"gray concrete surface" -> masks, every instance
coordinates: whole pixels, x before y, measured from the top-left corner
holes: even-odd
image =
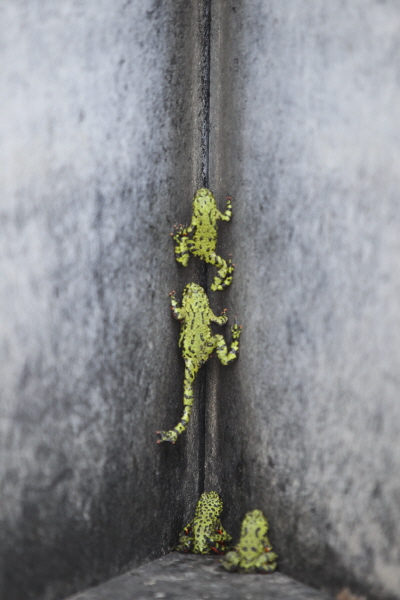
[[[278,572],[265,575],[258,574],[252,575],[248,574],[226,573],[219,564],[219,558],[210,556],[182,555],[175,552],[127,573],[107,583],[74,596],[71,600],[147,600],[161,598],[172,600],[317,600],[329,600],[329,596],[301,584]]]
[[[211,2],[211,135],[207,154],[207,78],[206,1],[99,1],[4,0],[0,5],[0,254],[0,450],[3,600],[57,600],[171,550],[202,489],[217,489],[225,500],[224,525],[236,538],[244,511],[261,507],[271,523],[271,540],[280,557],[280,571],[333,593],[347,585],[370,600],[400,599],[400,308],[400,73],[400,10],[395,2],[373,0],[340,2],[259,0]],[[204,282],[204,270],[195,259],[186,270],[175,265],[169,233],[174,222],[189,222],[192,192],[207,180],[209,164],[211,186],[223,206],[225,194],[234,196],[234,220],[220,230],[220,254],[233,253],[236,269],[232,289],[209,296],[216,312],[226,306],[244,324],[239,361],[225,368],[210,360],[196,386],[198,403],[189,430],[175,447],[155,444],[155,429],[172,427],[181,415],[182,364],[177,346],[179,325],[170,318],[168,292],[192,280]],[[176,565],[184,579],[188,563]]]
[[[1,285],[0,304],[0,463],[3,579],[0,594],[4,600],[57,599],[170,550],[203,485],[203,420],[195,414],[188,434],[177,447],[157,446],[155,430],[174,426],[182,412],[182,361],[177,348],[179,325],[171,318],[168,293],[198,276],[198,262],[186,269],[177,269],[169,234],[175,222],[189,219],[192,193],[202,184],[201,136],[203,84],[198,66],[203,48],[201,3],[182,1],[163,3],[153,0],[88,1],[8,0],[0,3],[0,211]]]
[[[250,1],[240,2],[213,3],[211,94],[210,184],[217,194],[235,196],[233,221],[223,240],[224,252],[233,251],[236,271],[232,289],[225,293],[227,308],[244,324],[240,357],[236,369],[215,372],[208,382],[207,405],[206,488],[221,491],[226,507],[225,526],[233,530],[246,510],[261,507],[271,522],[271,541],[282,559],[281,570],[315,585],[329,585],[333,591],[347,584],[371,598],[400,598],[400,202],[400,8],[391,1],[311,2]]]

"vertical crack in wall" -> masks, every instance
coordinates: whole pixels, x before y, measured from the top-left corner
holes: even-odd
[[[201,153],[201,166],[202,184],[205,188],[209,186],[209,144],[210,122],[210,60],[211,50],[210,46],[211,32],[211,0],[203,0],[201,20],[202,32],[201,75],[201,142],[202,146]]]
[[[200,17],[201,61],[201,115],[200,119],[201,127],[201,183],[203,187],[209,188],[209,148],[210,126],[210,70],[211,50],[210,46],[211,34],[211,0],[203,0]],[[205,475],[205,455],[206,423],[207,363],[203,367],[201,375],[198,379],[199,430],[199,436],[200,440],[199,447],[199,491],[200,495],[204,491]],[[202,262],[200,267],[199,276],[200,285],[208,292],[207,279],[207,266],[205,262]]]

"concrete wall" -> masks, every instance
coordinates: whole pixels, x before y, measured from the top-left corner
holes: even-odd
[[[226,507],[224,525],[236,535],[245,510],[258,507],[266,512],[282,570],[330,591],[345,585],[368,593],[368,598],[400,598],[400,406],[399,402],[400,296],[400,78],[399,7],[393,2],[351,0],[346,3],[212,0],[210,154],[207,158],[206,1],[104,1],[5,0],[1,3],[0,234],[1,255],[0,336],[0,428],[3,597],[7,600],[55,600],[171,549],[203,486],[221,491]],[[186,270],[175,265],[169,233],[174,222],[189,222],[192,192],[206,179],[209,158],[211,186],[223,207],[226,194],[234,196],[234,219],[220,228],[220,254],[233,253],[236,270],[232,288],[209,296],[216,311],[225,307],[244,324],[240,360],[226,368],[211,360],[199,378],[195,414],[188,431],[174,447],[155,444],[155,429],[172,427],[181,414],[182,363],[177,346],[179,325],[170,318],[168,291],[205,278],[198,260]],[[206,415],[200,401],[206,388]]]
[[[202,4],[185,0],[166,4],[151,0],[130,1],[12,0],[0,4],[1,141],[0,152],[1,267],[0,326],[1,436],[1,507],[2,511],[3,600],[57,599],[169,550],[203,485],[203,439],[195,416],[189,433],[177,447],[157,446],[155,430],[174,426],[182,411],[182,365],[177,346],[179,326],[170,316],[168,292],[194,277],[197,264],[183,272],[176,268],[170,234],[174,222],[189,219],[193,191],[201,185],[201,122],[202,82],[199,67],[202,49]]]
[[[303,580],[333,590],[348,584],[372,598],[400,598],[400,201],[400,9],[396,3],[375,1],[313,2],[249,1],[242,3],[231,1],[213,4],[210,186],[220,195],[235,195],[233,223],[223,234],[221,254],[233,252],[236,271],[231,291],[225,293],[227,307],[244,325],[239,364],[229,371],[215,368],[208,385],[207,405],[206,487],[220,489],[227,507],[226,526],[234,529],[238,514],[256,506],[263,509],[271,521],[271,538],[281,558],[281,568]]]

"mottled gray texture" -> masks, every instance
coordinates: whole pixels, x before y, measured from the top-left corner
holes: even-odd
[[[155,430],[174,426],[181,414],[183,365],[177,346],[179,326],[170,316],[168,292],[197,277],[198,262],[185,270],[176,267],[170,233],[174,222],[189,218],[192,194],[201,183],[201,74],[198,68],[201,52],[201,3],[182,1],[163,3],[154,0],[98,1],[4,0],[0,6],[0,212],[1,293],[0,298],[0,451],[1,515],[3,526],[3,600],[56,599],[111,576],[127,567],[169,551],[197,499],[203,482],[202,425],[195,414],[189,431],[178,446],[157,446]]]
[[[207,87],[204,1],[114,0],[4,0],[0,4],[0,286],[0,469],[4,600],[56,600],[170,550],[191,514],[203,485],[222,494],[225,505],[223,523],[236,539],[245,510],[262,508],[271,523],[271,541],[279,555],[281,571],[333,591],[346,585],[379,600],[400,599],[400,202],[400,10],[396,2],[372,0],[212,1],[210,184],[222,209],[226,193],[234,196],[233,223],[220,225],[220,255],[233,253],[236,267],[232,289],[209,296],[215,312],[225,307],[244,325],[239,361],[225,368],[211,359],[196,381],[196,408],[188,430],[175,446],[155,444],[155,430],[172,428],[181,416],[183,364],[177,346],[180,325],[170,318],[168,291],[205,278],[197,258],[185,269],[175,264],[169,233],[174,222],[189,223],[191,196],[207,175]],[[205,424],[201,401],[207,375]],[[278,575],[253,581],[284,581]]]
[[[225,572],[220,565],[218,557],[206,556],[184,555],[173,552],[166,556],[125,574],[107,583],[75,596],[68,600],[147,600],[161,598],[172,600],[304,600],[330,600],[327,595],[307,587],[280,573],[247,575]]]
[[[271,523],[271,540],[280,557],[282,570],[306,581],[336,589],[348,583],[373,598],[400,598],[400,170],[400,5],[375,0],[292,2],[250,0],[242,4],[233,0],[213,4],[211,95],[210,187],[219,195],[229,193],[235,197],[233,222],[223,235],[223,249],[233,251],[236,270],[232,289],[225,293],[228,308],[244,324],[239,362],[229,372],[221,369],[208,380],[206,488],[221,492],[226,508],[225,526],[235,530],[245,511],[257,507],[264,511]]]

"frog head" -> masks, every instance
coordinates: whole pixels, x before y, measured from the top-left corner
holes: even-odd
[[[204,290],[201,286],[193,282],[186,285],[183,291],[182,304],[183,308],[187,303],[191,304],[193,300],[198,299],[205,296]]]
[[[255,510],[247,513],[242,523],[241,536],[245,536],[247,532],[257,532],[257,537],[260,538],[264,537],[267,533],[269,528],[267,520],[261,510]]]
[[[195,194],[193,200],[193,211],[196,215],[199,210],[202,214],[205,211],[209,212],[212,209],[217,209],[216,201],[213,194],[209,189],[205,188],[200,188]]]
[[[214,517],[218,517],[221,513],[223,509],[223,503],[220,497],[217,492],[212,491],[210,492],[205,492],[201,495],[196,507],[195,516],[203,516],[207,514]]]

